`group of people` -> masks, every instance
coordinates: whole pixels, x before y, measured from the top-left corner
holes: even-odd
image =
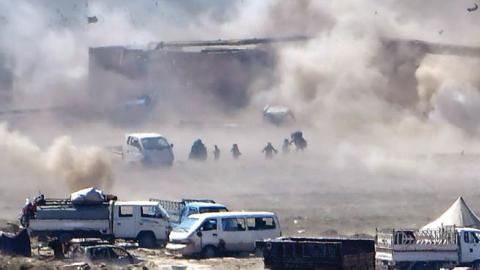
[[[297,131],[291,134],[291,140],[285,137],[282,147],[282,153],[286,154],[290,153],[290,145],[294,144],[297,150],[304,150],[307,146],[307,141],[303,138],[303,134],[301,131]],[[201,139],[197,139],[193,144],[189,155],[189,159],[194,160],[205,161],[208,156],[207,149],[205,145]],[[278,152],[274,147],[269,141],[262,151],[267,159],[273,158]],[[233,144],[230,151],[234,159],[238,159],[242,154],[239,149],[238,144]],[[218,146],[214,144],[213,155],[215,160],[219,160],[221,152]]]

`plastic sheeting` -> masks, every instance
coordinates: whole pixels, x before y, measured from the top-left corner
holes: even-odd
[[[72,202],[72,204],[77,205],[93,205],[100,204],[105,201],[106,197],[104,193],[100,190],[92,187],[80,190],[71,194],[70,198]]]

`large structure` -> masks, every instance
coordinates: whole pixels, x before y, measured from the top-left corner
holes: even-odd
[[[89,82],[91,94],[96,101],[108,104],[117,104],[143,96],[148,95],[158,107],[174,106],[178,110],[182,105],[184,110],[195,108],[202,104],[215,104],[218,109],[226,109],[230,110],[242,107],[249,103],[249,89],[253,83],[258,82],[265,84],[270,83],[272,71],[275,64],[274,50],[267,45],[236,43],[227,43],[220,41],[207,43],[195,42],[186,43],[176,42],[154,44],[147,49],[138,49],[122,47],[105,47],[89,48]]]

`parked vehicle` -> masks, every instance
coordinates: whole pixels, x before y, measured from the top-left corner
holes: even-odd
[[[116,201],[102,202],[90,205],[74,204],[68,199],[45,199],[41,205],[36,205],[35,209],[30,216],[29,221],[26,225],[31,235],[46,238],[54,238],[62,242],[66,242],[74,238],[97,238],[110,240],[119,238],[122,239],[137,240],[140,246],[149,248],[156,246],[160,242],[166,242],[170,228],[167,213],[158,202],[146,201]]]
[[[189,216],[193,214],[205,213],[222,212],[229,212],[226,206],[222,204],[217,203],[213,200],[207,199],[183,199],[180,201],[174,201],[155,199],[149,199],[152,201],[159,202],[169,215],[170,220],[172,227],[174,227],[179,224]]]
[[[207,258],[233,252],[255,252],[255,241],[257,240],[280,237],[281,233],[280,225],[277,217],[274,213],[266,212],[221,212],[219,213],[208,213],[192,215],[183,220],[181,224],[174,228],[169,237],[169,242],[166,247],[168,253],[175,255],[182,255],[187,256],[196,255],[200,255]]]
[[[78,260],[82,260],[94,264],[98,264],[103,263],[111,265],[118,265],[123,266],[131,264],[135,264],[139,262],[137,258],[131,254],[126,250],[124,248],[112,245],[93,245],[95,246],[79,247],[75,249],[75,253],[73,259]]]
[[[156,133],[133,133],[129,134],[126,134],[123,146],[115,151],[122,156],[123,159],[128,163],[136,164],[137,163],[149,166],[172,166],[174,161],[173,144],[170,144],[164,136]]]
[[[452,268],[456,266],[465,266],[480,270],[480,230],[471,228],[459,228],[452,226],[447,226],[436,229],[418,230],[400,230],[390,229],[377,231],[375,247],[376,251],[376,260],[379,269],[429,269]]]
[[[261,250],[263,254],[265,268],[274,270],[281,269],[303,269],[308,270],[321,269],[358,270],[375,270],[375,255],[374,240],[370,239],[327,238],[308,238],[286,237],[281,237],[275,239],[261,240],[256,242],[257,249]]]

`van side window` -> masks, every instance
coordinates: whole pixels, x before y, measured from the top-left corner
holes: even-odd
[[[212,218],[204,221],[201,227],[202,232],[203,231],[206,231],[217,230],[217,220],[213,218]]]
[[[480,241],[480,240],[476,233],[472,232],[471,233],[471,242],[474,243],[479,243]]]
[[[142,206],[141,209],[141,217],[155,218],[160,216],[156,214],[156,208],[152,206]]]
[[[132,217],[133,215],[133,206],[120,206],[119,209],[119,217]]]
[[[245,220],[242,218],[223,218],[222,221],[223,230],[226,231],[245,231],[246,227]]]
[[[271,217],[256,217],[254,218],[247,218],[247,225],[249,230],[264,230],[275,229],[275,222],[273,218]]]

